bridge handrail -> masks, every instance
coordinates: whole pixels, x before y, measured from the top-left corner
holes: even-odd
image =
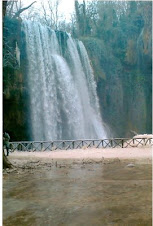
[[[119,147],[124,148],[129,147],[148,146],[146,145],[153,146],[153,138],[148,138],[141,137],[137,138],[117,138],[97,139],[86,139],[68,140],[64,140],[44,141],[16,141],[10,142],[10,147],[12,152],[16,150],[21,151],[45,151],[50,150],[48,151],[58,150],[62,150],[84,148],[112,148]]]
[[[80,141],[93,141],[108,140],[128,140],[133,138],[106,138],[104,139],[84,139],[70,140],[55,140],[41,141],[12,141],[9,143],[20,143],[18,142],[27,143],[31,143],[32,142],[39,143],[44,142],[42,143],[55,142],[68,142],[77,141],[75,142]],[[139,138],[136,138],[136,139],[140,139]],[[140,138],[141,139],[142,139],[144,138]]]

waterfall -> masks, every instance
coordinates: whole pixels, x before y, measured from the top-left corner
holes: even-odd
[[[30,109],[31,139],[36,140],[88,139],[105,138],[107,137],[104,125],[101,118],[98,98],[96,92],[96,85],[87,52],[82,42],[75,40],[68,34],[67,35],[65,46],[65,54],[62,53],[62,43],[58,41],[56,32],[47,27],[40,24],[29,21],[24,21],[22,24],[22,29],[25,34],[26,46],[26,52],[28,65],[27,76],[28,87],[30,98]]]

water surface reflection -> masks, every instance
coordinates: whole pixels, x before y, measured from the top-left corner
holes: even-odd
[[[151,194],[151,164],[140,164],[134,163],[134,167],[127,167],[129,162],[123,161],[118,161],[116,162],[109,162],[106,164],[99,163],[85,164],[75,164],[45,167],[39,167],[35,169],[24,169],[4,175],[3,184],[3,221],[5,226],[19,226],[23,225],[27,226],[56,225],[73,225],[71,226],[79,225],[105,225],[151,225]]]

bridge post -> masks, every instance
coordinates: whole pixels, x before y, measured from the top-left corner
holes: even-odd
[[[111,138],[110,143],[111,143],[111,147],[113,147],[113,143]]]
[[[121,142],[122,140],[122,149],[124,146],[124,140],[122,138]]]
[[[63,150],[65,147],[65,142],[63,142]]]
[[[74,141],[72,141],[72,147],[74,150]]]
[[[41,152],[43,149],[43,143],[41,143]]]
[[[145,138],[143,138],[143,144],[146,145],[145,140]]]
[[[93,141],[93,147],[95,144],[94,139]]]
[[[101,140],[102,146],[103,147],[105,146],[102,144],[104,144],[103,140]]]
[[[33,143],[31,143],[31,148],[33,152]]]

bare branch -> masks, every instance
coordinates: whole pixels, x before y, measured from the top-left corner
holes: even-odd
[[[48,23],[46,11],[44,4],[44,3],[41,2],[41,5],[43,10],[44,18],[48,26]]]
[[[17,12],[15,14],[13,17],[14,18],[19,17],[20,14],[24,11],[31,7],[36,1],[34,1],[34,2],[29,5],[29,6],[22,8]]]
[[[8,12],[8,15],[10,18],[13,10],[14,2],[12,1],[13,2],[9,2],[10,8]],[[7,7],[8,7],[8,6],[7,5]]]
[[[48,4],[50,12],[51,20],[51,25],[54,26],[55,26],[55,16],[53,10],[54,12],[54,6],[53,8],[52,3],[51,5],[49,0],[48,0]]]

